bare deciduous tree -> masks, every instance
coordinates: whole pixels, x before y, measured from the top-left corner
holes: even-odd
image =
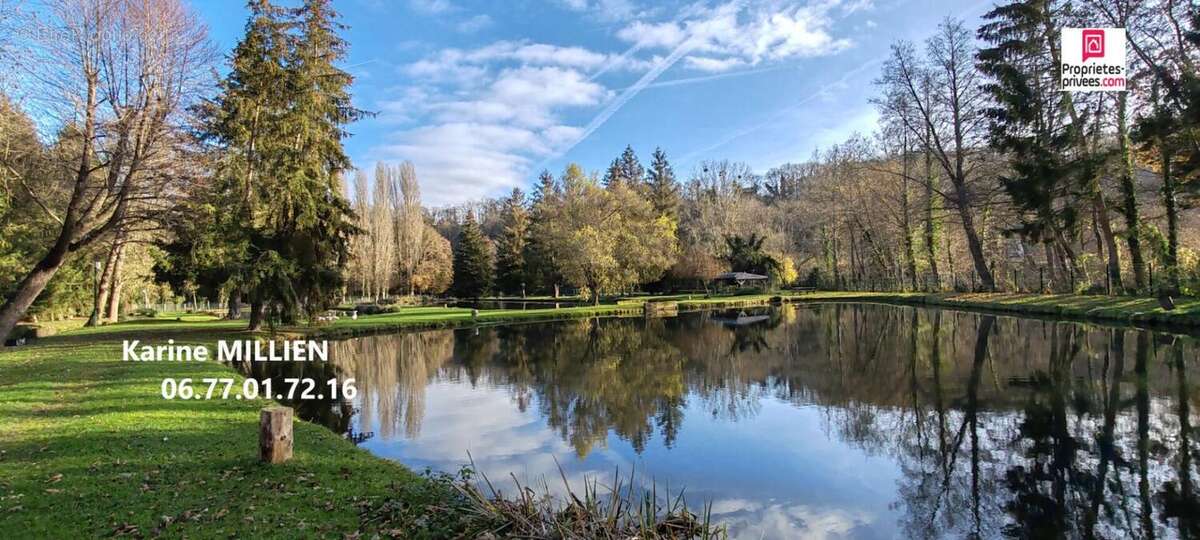
[[[64,205],[43,196],[47,189],[21,174],[16,180],[43,212],[60,225],[57,236],[0,310],[0,340],[6,337],[55,274],[73,254],[120,229],[135,232],[153,223],[162,200],[179,191],[178,184],[192,172],[178,155],[186,137],[181,127],[185,110],[206,78],[205,69],[213,58],[205,28],[180,0],[53,0],[35,16],[24,22],[25,32],[16,48],[29,58],[19,79],[41,118],[56,119],[61,140],[54,155],[59,159],[51,173],[69,194]]]
[[[983,147],[986,128],[983,111],[987,104],[987,98],[980,86],[980,77],[974,64],[975,41],[960,20],[946,19],[926,44],[926,57],[922,59],[910,44],[902,43],[895,45],[879,82],[885,94],[879,102],[884,110],[902,103],[916,114],[896,114],[917,141],[928,149],[934,160],[951,183],[952,191],[939,193],[957,210],[975,269],[984,287],[991,289],[995,287],[995,281],[988,266],[976,221],[976,185],[980,175],[979,166],[982,162],[972,155]]]

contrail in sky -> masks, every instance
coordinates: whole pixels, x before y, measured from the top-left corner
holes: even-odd
[[[773,123],[783,116],[799,109],[804,105],[820,97],[830,90],[840,86],[852,77],[871,67],[882,62],[888,56],[884,55],[867,61],[853,70],[847,72],[837,80],[826,84],[807,96],[790,106],[780,110],[763,121],[736,131],[708,146],[691,152],[680,158],[680,162],[689,162],[697,156],[714,150],[732,141],[763,128]]]
[[[883,62],[891,53],[876,57],[866,62],[857,68],[846,73],[836,81],[829,83],[792,105],[779,111],[762,122],[740,129],[715,143],[688,153],[680,159],[681,164],[694,160],[697,156],[719,148],[732,141],[764,128],[777,121],[780,117],[793,112],[809,102],[819,97],[829,90],[846,82],[850,77],[859,73],[867,68]],[[955,17],[961,19],[972,13],[977,13],[980,8],[991,4],[993,0],[982,0],[959,12]]]
[[[688,38],[674,49],[669,55],[657,63],[634,84],[626,89],[593,118],[579,135],[567,145],[557,150],[542,160],[534,170],[544,169],[549,161],[559,158],[584,140],[600,127],[615,113],[642,90],[653,82],[666,70],[691,51],[694,46],[694,38]]]

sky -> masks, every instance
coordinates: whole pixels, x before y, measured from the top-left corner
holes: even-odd
[[[356,167],[372,169],[376,162],[414,162],[427,206],[444,206],[505,194],[515,186],[527,190],[543,168],[558,174],[571,161],[590,171],[601,171],[629,144],[645,164],[656,147],[664,149],[680,180],[688,177],[702,160],[746,161],[758,174],[786,162],[805,161],[815,150],[873,130],[878,116],[870,102],[881,63],[896,40],[922,42],[947,15],[962,18],[973,28],[992,3],[988,0],[657,0],[337,0],[350,50],[342,67],[356,76],[351,90],[357,106],[376,114],[350,126],[345,146]],[[248,11],[240,0],[194,0],[220,49],[228,53],[242,36]]]

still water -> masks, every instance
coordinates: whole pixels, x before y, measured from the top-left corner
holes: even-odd
[[[823,304],[728,312],[687,313],[668,319],[595,319],[373,336],[331,344],[332,367],[340,377],[355,377],[360,393],[353,403],[309,405],[303,413],[348,434],[373,453],[417,468],[456,472],[472,456],[475,468],[511,490],[511,473],[526,483],[560,485],[559,465],[571,482],[633,471],[642,482],[684,491],[693,506],[710,501],[714,518],[727,524],[732,538],[847,537],[851,538],[1028,537],[1187,537],[1200,535],[1197,414],[1198,348],[1195,339],[1145,331],[927,309],[861,304]]]

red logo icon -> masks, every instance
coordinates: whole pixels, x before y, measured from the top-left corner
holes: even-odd
[[[1105,33],[1103,29],[1082,29],[1082,61],[1085,62],[1091,58],[1103,58],[1105,55]]]

